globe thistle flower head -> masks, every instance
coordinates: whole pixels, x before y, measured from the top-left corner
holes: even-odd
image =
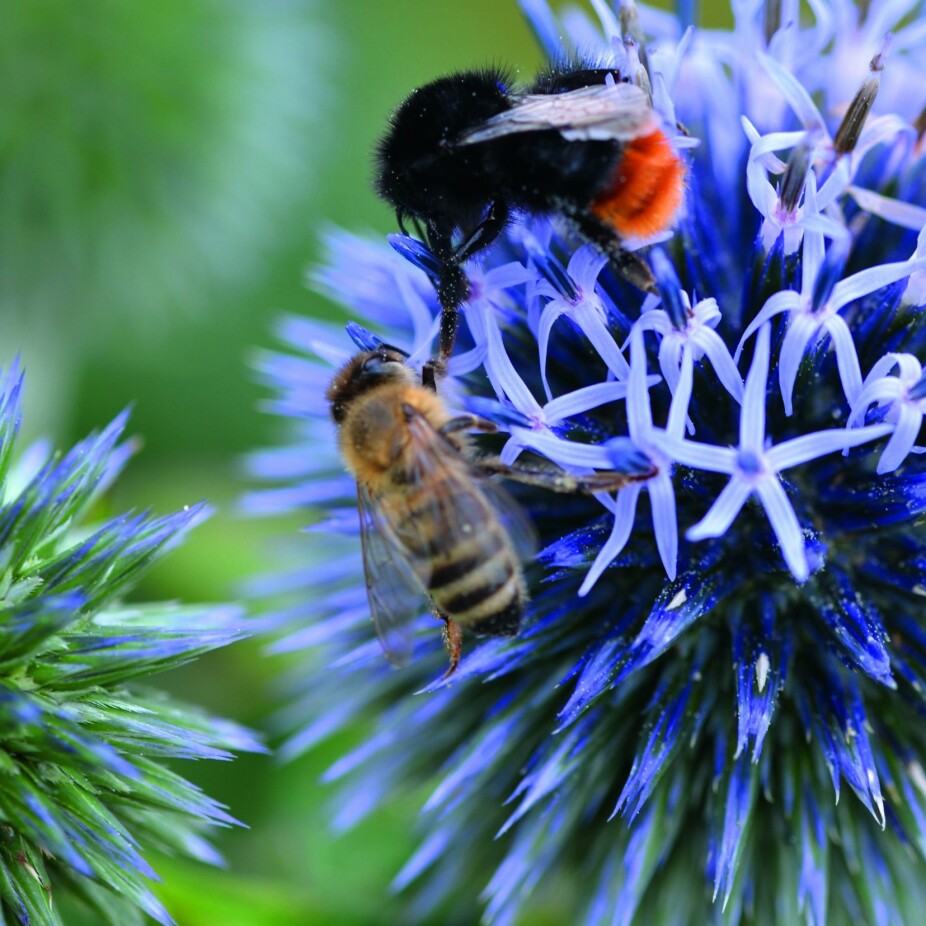
[[[0,713],[4,734],[0,750],[0,919],[23,924],[58,924],[61,895],[69,893],[90,906],[101,923],[173,922],[145,882],[158,877],[142,853],[155,848],[213,863],[221,860],[205,837],[207,828],[234,824],[226,810],[164,764],[165,759],[229,758],[231,749],[260,749],[248,732],[138,685],[138,678],[185,662],[241,637],[238,608],[146,603],[123,605],[120,598],[143,571],[209,513],[202,504],[165,517],[133,512],[95,525],[90,519],[93,502],[118,474],[133,451],[132,442],[121,442],[126,413],[64,454],[53,454],[44,444],[16,452],[23,378],[17,363],[0,374],[0,609]]]
[[[355,349],[341,330],[289,318],[280,331],[292,353],[263,357],[261,374],[299,430],[292,445],[255,457],[255,470],[279,484],[248,499],[254,510],[316,507],[311,566],[285,577],[291,606],[276,613],[277,650],[311,649],[314,669],[302,674],[285,720],[297,728],[286,750],[304,750],[359,715],[376,717],[374,733],[327,774],[340,783],[335,821],[347,826],[412,783],[429,780],[421,847],[396,879],[415,922],[447,902],[475,904],[470,885],[480,884],[485,921],[508,926],[553,903],[566,923],[917,923],[922,915],[926,806],[921,726],[926,638],[923,627],[923,447],[926,250],[924,164],[911,74],[922,67],[923,31],[912,18],[920,4],[890,3],[858,14],[843,0],[815,3],[808,19],[793,3],[734,4],[734,29],[710,31],[633,3],[593,4],[598,24],[573,10],[558,21],[544,3],[523,0],[524,11],[551,58],[580,48],[588,60],[616,67],[651,92],[654,108],[686,163],[686,201],[670,234],[634,243],[653,271],[657,293],[640,294],[556,216],[519,216],[485,257],[466,266],[471,288],[456,352],[440,389],[449,404],[492,419],[500,432],[479,445],[509,465],[542,459],[575,474],[612,469],[653,474],[610,495],[562,496],[519,485],[512,490],[540,538],[540,552],[526,567],[532,597],[521,633],[510,639],[469,640],[458,673],[442,679],[438,624],[426,613],[415,622],[418,656],[407,671],[390,671],[370,633],[351,482],[339,464],[323,395],[334,368]],[[350,309],[354,344],[397,344],[415,365],[432,355],[436,333],[435,260],[423,244],[401,235],[378,247],[337,232],[315,283]],[[844,84],[846,48],[865,48],[851,89]]]

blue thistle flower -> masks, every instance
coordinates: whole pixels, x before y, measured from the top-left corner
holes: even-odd
[[[675,141],[688,163],[686,205],[672,234],[643,243],[660,292],[642,297],[554,218],[521,217],[481,262],[467,265],[471,288],[461,337],[443,389],[449,402],[494,419],[505,440],[498,450],[507,464],[530,451],[574,472],[628,465],[634,457],[659,468],[656,476],[609,497],[556,497],[519,486],[515,492],[540,533],[543,550],[528,571],[533,597],[523,631],[514,639],[470,641],[458,674],[438,682],[442,658],[433,620],[420,620],[417,661],[403,673],[386,667],[369,628],[351,483],[338,463],[323,393],[334,368],[353,352],[348,338],[324,324],[287,318],[279,332],[293,353],[262,357],[260,373],[276,395],[270,409],[296,420],[293,443],[255,457],[255,471],[278,485],[248,497],[253,510],[312,508],[310,566],[285,577],[291,605],[277,613],[278,649],[314,652],[286,717],[302,719],[285,750],[297,754],[361,715],[376,717],[374,733],[326,775],[341,783],[336,823],[348,826],[396,792],[427,779],[434,788],[422,815],[422,846],[395,880],[409,895],[409,922],[449,901],[472,905],[477,884],[487,923],[508,926],[549,902],[568,905],[563,922],[630,924],[919,923],[926,898],[926,742],[921,735],[926,675],[924,480],[926,217],[922,129],[924,40],[921,3],[885,3],[858,14],[847,0],[818,0],[805,23],[795,3],[735,4],[732,32],[687,29],[671,15],[621,2],[618,13],[596,2],[599,27],[577,12],[559,24],[544,3],[526,0],[521,4],[550,56],[561,57],[560,36],[593,59],[644,78],[665,127],[687,126]],[[313,281],[376,333],[352,328],[353,341],[378,337],[408,350],[413,364],[432,355],[435,334],[434,259],[419,242],[393,235],[392,250],[337,232]],[[650,39],[642,56],[634,42],[641,28]]]
[[[97,922],[119,926],[142,923],[146,914],[163,924],[173,921],[145,882],[157,876],[141,852],[152,848],[213,863],[221,860],[204,835],[208,828],[236,823],[226,810],[164,763],[170,759],[228,759],[232,749],[261,749],[248,732],[140,685],[137,679],[181,664],[241,637],[241,611],[236,607],[120,602],[140,574],[209,513],[200,503],[168,517],[132,513],[94,524],[92,503],[115,478],[132,453],[131,442],[119,442],[128,416],[124,413],[61,456],[41,444],[16,454],[23,376],[16,364],[0,374],[0,718],[4,732],[0,752],[0,921],[24,924],[58,924],[57,902],[70,892],[92,908]]]

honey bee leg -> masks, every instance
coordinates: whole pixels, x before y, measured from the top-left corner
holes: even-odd
[[[443,676],[442,680],[454,674],[460,663],[462,651],[462,631],[460,625],[454,621],[447,615],[442,612],[437,612],[438,618],[444,622],[443,635],[443,641],[449,656],[449,665]]]
[[[436,381],[445,373],[445,366],[440,360],[432,358],[425,363],[422,368],[422,386],[432,392],[436,392]]]
[[[533,468],[522,465],[508,465],[495,458],[483,458],[473,462],[475,467],[487,474],[498,475],[523,484],[565,494],[590,494],[616,491],[633,482],[644,481],[654,476],[658,471],[654,468],[642,474],[631,474],[614,471],[604,471],[581,475],[574,475],[558,469],[547,469]]]
[[[495,423],[475,415],[469,414],[464,414],[454,417],[448,421],[439,428],[440,433],[445,436],[464,430],[475,430],[486,433],[495,433],[498,429]]]

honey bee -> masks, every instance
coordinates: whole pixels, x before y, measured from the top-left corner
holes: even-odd
[[[492,423],[471,414],[453,415],[438,394],[422,385],[400,349],[383,344],[356,354],[336,374],[327,392],[344,463],[356,481],[366,585],[374,628],[389,661],[403,666],[410,660],[412,644],[410,623],[427,597],[436,616],[444,622],[444,638],[450,660],[447,676],[456,669],[462,652],[462,628],[477,635],[508,636],[519,632],[528,594],[520,562],[533,543],[533,526],[508,495],[484,476],[494,474],[561,492],[613,491],[634,480],[649,478],[655,471],[634,475],[609,471],[576,476],[564,472],[507,465],[496,458],[474,456],[467,432],[496,430]]]

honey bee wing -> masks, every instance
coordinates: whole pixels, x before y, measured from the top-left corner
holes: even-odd
[[[438,434],[423,416],[413,415],[408,425],[416,471],[414,479],[439,488],[429,494],[427,510],[422,517],[406,519],[408,530],[417,534],[403,538],[406,545],[416,549],[428,549],[432,559],[460,545],[472,545],[472,525],[485,526],[486,516],[497,518],[521,560],[531,560],[538,549],[537,535],[533,525],[521,507],[501,484],[474,471],[459,451]],[[416,526],[425,523],[436,525],[439,532],[434,539],[425,536]],[[433,560],[418,566],[424,584],[430,579]]]
[[[426,591],[407,556],[405,550],[367,490],[358,484],[358,506],[365,579],[372,620],[376,634],[390,663],[400,667],[408,664],[412,651],[411,623],[416,614],[425,607]]]
[[[566,139],[572,141],[611,140],[628,141],[643,135],[653,124],[654,115],[646,94],[636,85],[625,83],[599,84],[562,93],[527,95],[520,97],[513,107],[493,117],[465,133],[457,140],[457,144],[474,144],[518,133],[548,130],[557,130]]]
[[[477,484],[497,514],[509,537],[520,560],[526,562],[532,561],[539,549],[539,538],[535,526],[523,508],[506,489],[503,485],[493,479],[481,478]]]
[[[434,429],[430,422],[420,413],[410,415],[407,426],[410,440],[408,454],[413,463],[411,482],[432,488],[422,500],[426,501],[420,515],[403,519],[403,529],[400,541],[411,550],[427,551],[417,557],[416,570],[426,585],[433,565],[430,558],[469,538],[470,522],[479,521],[484,500],[466,459],[456,447]],[[423,529],[426,524],[436,531],[430,535]]]

